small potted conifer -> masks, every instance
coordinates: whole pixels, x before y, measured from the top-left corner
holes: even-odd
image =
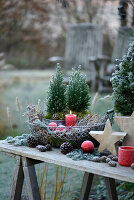
[[[65,113],[66,107],[66,95],[65,97],[66,86],[63,82],[63,75],[60,64],[57,64],[57,68],[55,76],[53,76],[51,81],[50,82],[49,89],[47,95],[47,113],[45,117],[45,118],[55,120],[64,120]]]
[[[68,110],[70,110],[75,113],[76,113],[78,117],[82,118],[86,113],[87,115],[87,110],[89,107],[90,103],[90,99],[89,88],[86,82],[86,81],[85,77],[81,74],[81,69],[79,66],[78,70],[74,70],[73,68],[72,75],[70,78],[70,80],[66,90],[66,98],[67,106]]]

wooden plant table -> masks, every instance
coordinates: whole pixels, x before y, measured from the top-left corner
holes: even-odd
[[[72,159],[65,156],[66,155],[61,154],[59,149],[53,149],[52,151],[42,152],[39,151],[35,148],[31,148],[23,146],[17,147],[7,143],[6,141],[2,140],[0,142],[0,151],[10,155],[16,158],[16,165],[13,178],[10,200],[19,200],[21,199],[21,195],[24,178],[25,178],[28,194],[29,200],[41,200],[40,196],[39,191],[36,174],[35,172],[34,165],[35,164],[42,162],[51,163],[65,167],[66,167],[78,170],[85,172],[83,180],[82,188],[81,189],[80,200],[88,200],[88,198],[90,191],[93,179],[94,174],[104,176],[105,178],[108,194],[109,200],[116,200],[118,199],[115,185],[115,179],[119,179],[120,180],[134,183],[134,171],[129,167],[125,167],[118,165],[116,166],[118,167],[110,167],[108,164],[104,163],[97,163],[90,161],[83,160],[77,161],[72,160]]]

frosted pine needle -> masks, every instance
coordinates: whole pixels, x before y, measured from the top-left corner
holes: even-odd
[[[92,101],[91,107],[92,109],[93,110],[98,99],[99,95],[99,93],[97,92],[94,97]]]
[[[17,111],[20,112],[21,110],[20,102],[19,101],[18,97],[16,97],[16,103]]]

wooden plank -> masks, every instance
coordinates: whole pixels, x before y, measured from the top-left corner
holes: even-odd
[[[123,141],[123,145],[126,146],[134,146],[134,110],[132,114],[130,117],[126,116],[118,116],[114,117],[114,119],[115,121],[122,131],[126,131],[127,133],[127,135]]]
[[[128,27],[124,26],[125,27],[120,27],[118,32],[117,39],[116,39],[112,55],[112,63],[115,63],[115,59],[122,59],[122,58],[126,53],[128,49],[128,46],[131,35],[133,31],[133,28],[132,27]]]
[[[23,146],[19,147],[9,144],[5,141],[0,140],[0,151],[14,154],[42,161],[49,163],[51,163],[62,166],[91,173],[98,175],[102,175],[106,177],[109,177],[117,179],[134,183],[134,171],[129,167],[124,167],[117,164],[117,167],[110,167],[108,164],[104,163],[97,163],[90,161],[85,160],[75,161],[63,154],[61,154],[59,149],[53,149],[52,151],[42,152],[39,151],[35,148],[31,148]]]
[[[36,173],[35,170],[34,165],[29,165],[30,162],[28,158],[23,158],[23,163],[25,159],[25,162],[23,168],[25,178],[26,182],[26,187],[29,199],[30,200],[41,200],[40,196],[39,189],[37,181]]]
[[[117,192],[116,189],[115,180],[111,178],[105,177],[106,186],[107,188],[108,196],[109,198],[107,199],[112,200],[118,200]]]
[[[19,157],[17,157],[16,165],[14,170],[14,174],[12,184],[11,191],[10,200],[20,200],[21,198],[22,189],[23,185],[24,178],[23,169],[21,161],[21,158]]]
[[[22,157],[23,166],[25,167],[33,165],[42,163],[44,161],[41,161],[29,158],[30,159],[26,159],[25,157]]]
[[[97,56],[102,54],[103,34],[103,30],[102,32],[103,27],[102,25],[86,23],[79,23],[81,24],[72,25],[68,25],[67,30],[66,36],[65,55],[65,62],[64,69],[69,70],[73,67],[80,65],[82,65],[82,69],[83,69],[88,72],[88,77],[90,74],[90,68],[89,64],[88,59],[90,56]]]
[[[93,180],[94,174],[86,172],[84,174],[82,186],[81,190],[80,199],[81,200],[88,200],[88,199],[90,192]]]

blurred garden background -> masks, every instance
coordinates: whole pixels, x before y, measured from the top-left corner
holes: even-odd
[[[30,132],[26,123],[27,119],[25,115],[27,105],[32,104],[37,104],[40,98],[40,108],[44,111],[46,108],[46,99],[49,82],[56,69],[56,62],[50,62],[50,57],[55,56],[64,56],[66,42],[66,30],[68,24],[89,23],[103,25],[103,48],[102,53],[107,56],[112,57],[112,53],[115,46],[119,28],[122,26],[132,27],[134,23],[134,18],[133,1],[105,0],[47,0],[21,0],[1,0],[0,3],[0,139],[4,139],[8,136],[15,136]],[[37,167],[38,178],[42,195],[42,199],[51,200],[59,199],[64,200],[77,200],[79,197],[83,174],[77,171],[69,170],[51,165],[40,166]],[[8,200],[10,195],[10,187],[13,175],[14,159],[7,157],[0,153],[0,200]],[[104,116],[106,111],[113,108],[112,91],[112,87],[110,92],[106,91],[98,94],[98,100],[94,107],[94,112],[98,113],[100,116]],[[95,184],[102,183],[102,186],[93,187],[91,196],[88,200],[97,200],[106,199],[106,191],[104,186],[103,179],[95,178]],[[133,192],[132,185],[122,184],[117,183],[120,195],[119,200],[132,199]],[[59,184],[59,188],[63,186],[63,190],[58,194],[55,184]],[[118,8],[122,5],[124,6],[125,18]],[[22,199],[27,199],[27,193],[24,186]],[[92,91],[90,88],[91,102],[97,91]],[[64,72],[64,63],[62,62],[62,67]],[[124,192],[126,189],[128,196]],[[97,193],[97,197],[93,194]]]

